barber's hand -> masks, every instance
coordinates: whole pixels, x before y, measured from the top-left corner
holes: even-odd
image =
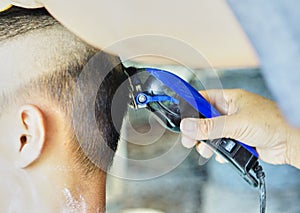
[[[290,128],[282,116],[276,104],[272,101],[255,94],[239,89],[232,90],[209,90],[201,93],[223,116],[207,119],[183,119],[181,123],[182,142],[185,147],[190,148],[197,144],[197,150],[203,157],[208,158],[212,155],[212,151],[208,146],[203,143],[199,143],[198,141],[209,139],[224,138],[233,138],[251,146],[255,147],[261,159],[266,162],[274,164],[281,164],[290,163],[289,156],[290,148],[287,142],[290,135]]]

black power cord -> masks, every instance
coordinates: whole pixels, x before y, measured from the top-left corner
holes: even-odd
[[[266,189],[265,176],[265,172],[264,174],[262,166],[260,166],[258,161],[253,170],[254,171],[259,182],[259,186],[260,196],[260,213],[265,213],[266,211]]]

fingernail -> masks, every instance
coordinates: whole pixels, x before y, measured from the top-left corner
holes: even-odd
[[[182,131],[188,133],[196,132],[197,130],[197,126],[196,122],[190,119],[183,119],[180,126]]]
[[[182,136],[181,140],[182,144],[185,148],[189,148],[188,149],[193,147],[196,143],[196,141],[187,137]]]
[[[214,153],[214,151],[207,145],[203,142],[196,146],[196,149],[201,156],[207,159],[211,158],[211,157]]]

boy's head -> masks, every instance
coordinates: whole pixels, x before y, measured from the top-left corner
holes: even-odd
[[[119,86],[125,79],[119,58],[103,53],[96,54],[98,50],[88,45],[72,34],[59,24],[43,9],[33,10],[25,10],[17,8],[13,8],[0,14],[0,68],[1,72],[0,87],[1,91],[0,122],[0,146],[7,150],[6,155],[13,163],[21,168],[33,168],[43,165],[59,164],[67,160],[67,165],[75,168],[84,175],[91,174],[99,169],[106,170],[111,163],[116,149],[123,116],[127,108],[126,101],[129,91],[123,90],[124,98],[118,108],[118,114],[113,123],[111,108],[112,101],[115,93]],[[84,67],[92,57],[94,62],[89,65],[89,69],[99,72],[99,76],[106,79],[94,100],[95,111],[86,111],[88,103],[83,100],[95,91],[89,91],[91,82],[80,81],[82,90],[78,91],[78,79]],[[89,118],[96,118],[97,131],[91,131]],[[107,74],[102,70],[112,66],[113,72],[107,76],[101,76],[101,73]],[[102,141],[97,140],[100,133]]]

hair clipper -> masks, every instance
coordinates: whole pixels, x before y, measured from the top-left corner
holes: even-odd
[[[130,105],[136,109],[145,108],[154,113],[158,119],[158,121],[171,131],[180,132],[180,121],[184,118],[190,117],[199,118],[208,118],[220,116],[220,113],[195,89],[188,83],[173,73],[164,70],[149,68],[138,69],[130,67],[126,70],[130,78],[130,84],[132,88],[131,101]],[[239,141],[227,138],[223,138],[219,139],[202,141],[210,146],[230,163],[235,169],[251,186],[258,187],[260,181],[254,176],[255,172],[254,169],[258,166],[258,154],[255,149]]]

